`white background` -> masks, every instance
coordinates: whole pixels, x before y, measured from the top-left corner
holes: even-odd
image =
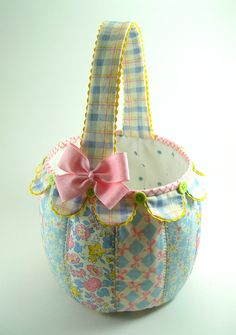
[[[0,280],[0,335],[108,334],[137,335],[148,333],[167,335],[200,335],[236,335],[236,278],[235,261],[236,219],[235,178],[236,162],[235,141],[236,33],[236,0],[180,0],[176,1],[106,0],[95,1],[49,0],[0,0],[0,134],[1,146],[0,183],[1,187]],[[42,247],[38,211],[38,202],[28,194],[28,184],[33,175],[34,168],[51,147],[61,140],[81,132],[85,105],[90,64],[97,28],[103,19],[110,20],[134,20],[141,26],[144,38],[149,77],[154,128],[158,134],[172,139],[186,148],[199,168],[208,174],[208,197],[204,209],[201,244],[195,267],[187,283],[174,301],[164,307],[150,311],[105,315],[90,311],[69,298],[53,279]]]

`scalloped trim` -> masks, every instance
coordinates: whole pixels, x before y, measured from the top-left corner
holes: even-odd
[[[197,169],[195,163],[192,163],[192,169],[194,172],[200,176],[205,176],[205,173],[202,172]]]
[[[37,179],[41,177],[35,176],[30,183],[29,187],[29,191],[32,195],[39,196],[45,193],[49,190],[51,186],[50,183],[45,187],[45,189],[40,192],[37,192],[33,191],[32,187],[34,183],[36,180]]]
[[[201,198],[197,198],[193,196],[187,191],[186,193],[189,198],[193,200],[198,202],[199,201],[204,201],[206,199],[207,195],[207,193],[205,192],[203,197]]]
[[[87,204],[88,200],[88,196],[85,196],[85,197],[79,209],[77,210],[73,213],[68,214],[64,214],[60,213],[57,209],[53,207],[53,191],[55,190],[52,190],[50,196],[50,207],[53,212],[57,215],[63,218],[68,217],[70,217],[78,215],[84,210]]]
[[[144,202],[144,206],[149,214],[154,218],[158,220],[158,221],[165,222],[174,222],[179,220],[185,216],[186,212],[186,208],[187,202],[184,194],[181,194],[182,201],[183,207],[182,213],[178,216],[172,219],[167,219],[163,217],[153,214],[150,208],[149,208],[147,200]]]
[[[32,195],[39,196],[47,192],[49,189],[51,185],[50,186],[50,181],[43,177],[43,174],[44,168],[46,173],[48,172],[46,168],[45,167],[45,162],[47,158],[47,157],[48,156],[44,157],[41,163],[39,163],[35,169],[35,175],[33,179],[31,181],[29,187],[29,191]],[[35,192],[33,189],[33,185],[37,179],[41,179],[40,178],[44,179],[47,183],[47,184],[43,190],[39,192]]]
[[[42,178],[42,174],[44,169],[48,172],[45,165],[47,158],[43,160],[43,163],[39,164],[36,169],[36,175],[32,180],[30,184],[29,189],[30,193],[36,196],[39,196],[47,192],[51,187],[50,202],[50,207],[53,212],[57,215],[63,218],[75,216],[80,214],[86,207],[90,203],[92,210],[92,212],[95,217],[97,222],[105,226],[116,226],[116,227],[129,224],[134,218],[137,212],[137,206],[143,205],[147,212],[155,219],[161,222],[175,222],[179,220],[185,216],[186,212],[187,198],[197,202],[206,200],[207,193],[205,192],[203,196],[198,198],[191,194],[188,190],[185,194],[181,194],[182,204],[183,209],[181,214],[176,217],[172,219],[167,219],[161,216],[154,214],[150,208],[146,199],[143,204],[137,204],[133,198],[133,209],[131,214],[126,221],[119,223],[108,223],[102,219],[97,212],[96,207],[96,197],[87,195],[82,202],[80,208],[73,213],[67,214],[62,214],[58,209],[53,206],[53,194],[54,188],[51,188],[52,184],[48,179],[48,183],[43,190],[39,192],[35,192],[33,189],[33,184],[38,178]],[[74,137],[69,140],[58,145],[57,151],[66,146],[70,142],[78,140],[78,137]],[[194,163],[191,168],[192,168],[192,173],[201,176],[206,176],[201,172],[196,169]],[[134,197],[132,196],[138,192],[136,191],[131,191],[128,197]],[[167,190],[169,191],[160,194],[166,193],[173,190]],[[52,154],[55,155],[55,149]],[[157,196],[157,194],[153,194],[155,195],[150,196]],[[38,171],[40,167],[40,172]],[[46,179],[48,177],[46,174]]]
[[[152,139],[153,141],[157,141],[168,146],[180,154],[188,163],[188,168],[182,177],[171,183],[161,186],[149,189],[140,189],[142,190],[134,189],[130,189],[130,194],[138,192],[142,192],[149,196],[159,195],[171,191],[176,190],[181,182],[184,181],[188,182],[190,179],[193,172],[193,164],[189,157],[183,149],[178,145],[174,142],[162,137],[160,137],[155,134]],[[45,167],[48,173],[51,174],[55,173],[51,165],[50,160],[62,149],[70,143],[75,144],[81,139],[80,136],[73,136],[66,140],[60,142],[50,151],[45,160]],[[117,130],[116,133],[118,135],[123,136],[123,130]]]
[[[205,200],[207,196],[207,191],[206,193],[205,191],[203,196],[198,198],[199,197],[196,197],[192,194],[191,193],[188,189],[186,193],[186,194],[191,200],[199,202],[199,201],[203,201]],[[193,164],[192,168],[194,173],[198,176],[203,177],[205,177],[205,174],[196,169],[194,163]]]
[[[110,224],[102,220],[99,216],[99,215],[96,210],[96,198],[94,197],[93,201],[91,198],[91,204],[92,212],[94,215],[98,223],[102,224],[103,226],[107,226],[112,227],[117,226],[115,227],[126,225],[130,223],[134,218],[136,214],[136,210],[137,206],[138,205],[134,204],[134,207],[132,212],[128,219],[126,221],[119,223]]]

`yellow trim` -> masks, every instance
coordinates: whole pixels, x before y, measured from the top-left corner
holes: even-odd
[[[95,198],[90,202],[91,204],[92,212],[94,215],[98,223],[102,224],[103,226],[110,227],[117,227],[129,224],[134,218],[136,214],[136,207],[137,207],[134,203],[134,208],[129,218],[125,221],[120,223],[114,224],[109,224],[102,220],[100,218],[96,211],[96,200]]]
[[[39,196],[47,192],[51,185],[50,184],[48,180],[45,180],[49,183],[48,184],[43,191],[39,192],[36,192],[32,190],[32,186],[35,181],[42,176],[42,172],[44,168],[44,163],[47,158],[47,156],[45,156],[42,161],[42,162],[37,165],[35,169],[35,176],[31,181],[29,187],[29,193],[36,196]]]
[[[113,130],[114,142],[114,146],[113,151],[115,154],[117,149],[116,147],[117,141],[116,137],[117,123],[117,119],[119,103],[119,95],[121,78],[123,63],[124,54],[125,50],[128,40],[131,29],[134,27],[136,28],[139,34],[141,48],[142,50],[142,55],[143,59],[145,76],[146,96],[148,108],[148,118],[149,118],[151,134],[152,138],[154,138],[154,136],[152,126],[152,121],[150,107],[149,95],[148,84],[147,73],[145,61],[144,56],[144,51],[142,38],[141,31],[139,27],[135,22],[131,22],[126,31],[126,32],[121,49],[120,59],[118,71],[116,86],[116,96],[115,105],[114,126]]]
[[[195,163],[192,163],[192,170],[197,174],[200,176],[205,176],[205,174],[197,169],[196,168]]]
[[[183,206],[183,210],[181,214],[177,217],[173,219],[166,219],[162,217],[156,215],[152,213],[152,212],[148,205],[147,201],[145,201],[144,206],[149,214],[154,218],[158,220],[158,221],[167,222],[174,222],[179,220],[183,217],[185,216],[186,212],[186,205],[187,203],[184,195],[182,193],[181,195]]]
[[[86,127],[87,117],[89,105],[89,98],[90,94],[91,82],[93,67],[95,56],[95,54],[98,42],[98,38],[105,21],[103,21],[99,27],[96,38],[95,45],[93,53],[91,65],[90,70],[89,80],[87,93],[86,108],[84,118],[84,123],[80,140],[80,147],[82,147],[82,144],[85,132]]]
[[[145,86],[146,90],[146,97],[147,101],[148,113],[149,124],[150,128],[151,138],[154,139],[155,135],[153,130],[153,126],[151,109],[150,104],[149,85],[147,68],[144,53],[144,46],[142,33],[140,28],[136,22],[133,22],[133,24],[136,28],[139,34],[141,49],[143,61],[144,67]]]
[[[32,190],[32,186],[36,179],[40,178],[39,176],[35,176],[32,180],[29,186],[29,191],[32,195],[39,196],[47,192],[49,189],[51,185],[49,183],[44,190],[40,192],[36,192]]]
[[[207,195],[207,193],[205,192],[203,197],[201,198],[197,198],[193,196],[187,191],[186,193],[189,198],[195,201],[204,201],[206,199]]]
[[[57,215],[63,218],[68,217],[76,216],[77,215],[81,213],[84,209],[87,203],[88,197],[85,197],[85,198],[81,206],[78,211],[74,212],[76,213],[66,214],[62,214],[57,211],[53,206],[52,200],[53,190],[52,191],[50,195],[50,207],[53,212]]]

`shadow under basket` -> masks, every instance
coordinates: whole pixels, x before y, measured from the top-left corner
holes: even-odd
[[[173,299],[185,283],[192,270],[199,245],[201,221],[201,202],[205,199],[204,174],[198,170],[183,149],[173,142],[153,134],[152,127],[146,69],[144,62],[142,38],[139,27],[134,23],[105,22],[100,26],[94,52],[89,88],[84,129],[81,137],[75,136],[56,145],[36,168],[35,176],[30,185],[30,192],[40,197],[41,228],[43,243],[53,273],[69,295],[80,303],[100,312],[116,312],[141,310],[161,305]],[[120,75],[123,74],[124,104],[123,131],[116,131],[116,117],[118,109]]]

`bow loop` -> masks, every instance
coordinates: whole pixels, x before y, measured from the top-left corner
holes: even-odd
[[[112,209],[129,191],[126,185],[122,184],[129,179],[129,173],[127,155],[126,153],[120,153],[114,154],[104,159],[92,170],[88,159],[78,147],[70,143],[65,150],[57,166],[66,173],[61,175],[56,175],[55,181],[60,197],[64,201],[70,200],[83,194],[89,187],[93,185],[95,194],[98,198],[108,209]]]

